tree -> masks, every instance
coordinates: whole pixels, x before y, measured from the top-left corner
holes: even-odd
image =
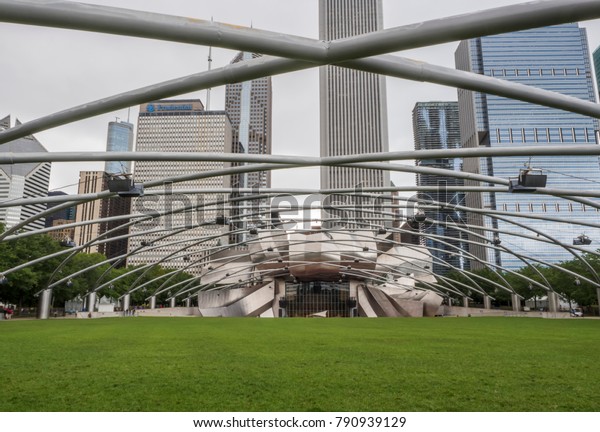
[[[0,287],[0,299],[6,302],[16,304],[20,307],[33,305],[38,302],[34,295],[46,287],[47,277],[60,262],[60,258],[52,258],[9,274],[6,283]],[[19,239],[0,242],[0,273],[14,267],[57,252],[62,249],[60,244],[47,235],[35,235]],[[4,231],[4,226],[0,226],[0,233]]]
[[[546,275],[548,268],[538,264],[530,264],[532,265],[522,267],[514,273],[507,273],[505,276],[511,287],[521,296],[526,299],[534,298],[534,306],[537,310],[537,298],[546,295],[548,290],[541,287],[527,280],[530,279],[541,284],[542,285],[547,286]]]

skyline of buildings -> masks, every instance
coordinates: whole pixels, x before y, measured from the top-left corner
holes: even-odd
[[[585,31],[575,23],[547,28],[535,29],[461,42],[457,50],[457,67],[528,85],[538,86],[593,101],[596,97]],[[542,144],[557,145],[597,142],[598,121],[586,117],[489,95],[473,94],[459,89],[461,113],[460,123],[464,146],[493,146]],[[376,88],[385,94],[385,81],[379,76],[374,82],[369,75],[354,75],[341,68],[325,67],[320,70],[321,88],[326,91],[320,105],[327,103],[327,109],[321,111],[322,131],[328,131],[327,140],[321,142],[321,150],[352,154],[386,150],[369,150],[370,141],[354,139],[366,130],[374,130],[385,123],[385,109],[379,110],[373,122],[359,123],[364,119],[359,110],[376,100],[380,108],[385,108],[385,96],[366,92]],[[212,152],[247,152],[251,154],[269,154],[271,150],[271,79],[267,78],[227,86],[226,111],[199,111],[229,116],[232,148],[228,150],[227,145],[212,147],[206,140],[203,145]],[[465,159],[465,171],[492,175],[502,178],[515,177],[526,163],[549,173],[549,187],[574,188],[586,180],[593,189],[600,183],[599,158],[586,156],[562,158],[537,157],[524,161],[518,158],[491,158],[483,160]],[[485,193],[468,193],[466,199],[468,205],[485,209],[571,218],[575,220],[591,220],[597,216],[595,209],[550,197]],[[372,0],[352,3],[330,0],[321,0],[319,4],[320,30],[325,39],[346,37],[381,26],[381,1]],[[386,186],[390,184],[370,184],[361,180],[360,170],[337,168],[323,168],[321,173],[328,172],[327,183],[322,188]],[[106,150],[129,151],[133,142],[133,124],[118,121],[110,123]],[[513,268],[522,266],[523,262],[510,254],[472,246],[472,251],[482,259]],[[494,230],[527,233],[512,224],[472,214],[468,222]],[[156,163],[140,164],[140,173],[136,173],[136,181],[141,183],[164,176]],[[518,253],[529,250],[535,240],[512,236],[507,240],[500,234],[503,245]],[[542,261],[555,262],[571,257],[567,251],[548,246],[537,255]],[[270,188],[270,172],[248,174],[246,184],[237,182],[241,186],[259,185]],[[592,231],[574,225],[572,230],[561,230],[560,241],[569,245],[578,234],[588,234]],[[474,235],[469,240],[487,245],[494,239],[493,231],[477,231],[485,240]],[[455,159],[441,162],[420,161],[421,166],[450,167],[457,169]],[[173,176],[190,171],[170,163],[163,166]],[[202,183],[199,188],[219,188],[228,183],[213,179]],[[548,223],[536,221],[526,223],[537,230],[548,231]],[[249,59],[258,55],[238,52],[232,63]],[[123,142],[111,128],[127,133],[127,149],[122,147]],[[417,175],[417,185],[440,180]],[[155,103],[186,104],[190,100],[168,100]],[[182,132],[186,128],[166,127],[172,135]],[[118,162],[120,172],[131,172],[124,163]],[[600,50],[594,51],[594,63],[600,63]],[[153,151],[175,151],[163,146],[155,146]],[[388,172],[372,171],[375,176],[389,176]],[[172,116],[178,116],[177,110],[165,109]],[[458,194],[444,199],[460,201]],[[380,137],[379,144],[385,142],[386,131]],[[415,148],[417,148],[417,124],[415,124]],[[437,130],[438,138],[448,131]],[[354,22],[353,26],[344,26],[343,22]],[[351,129],[357,125],[360,131]]]
[[[589,51],[585,31],[576,24],[565,24],[462,41],[456,52],[456,68],[545,89],[596,102]],[[458,89],[458,95],[462,146],[468,148],[481,147],[507,147],[525,145],[566,146],[576,144],[597,144],[598,121],[594,118],[510,99]],[[511,269],[521,268],[524,264],[519,254],[553,264],[573,257],[569,251],[554,244],[556,240],[570,246],[577,235],[586,234],[600,240],[600,230],[574,225],[567,229],[562,223],[531,219],[518,221],[537,231],[531,231],[508,221],[469,212],[467,217],[468,223],[488,229],[473,232],[468,238],[481,246],[471,245],[471,252],[482,260]],[[464,171],[507,179],[517,177],[521,169],[528,167],[542,170],[548,177],[547,188],[600,190],[600,164],[597,156],[537,156],[532,158],[514,157],[464,158]],[[466,206],[482,209],[561,218],[576,221],[595,222],[598,217],[597,209],[550,195],[466,192]],[[494,250],[485,246],[492,244],[496,247],[494,237],[499,237],[502,246]],[[479,182],[465,181],[465,185],[479,185]],[[473,261],[472,268],[479,268],[482,264]],[[501,252],[500,248],[505,248],[512,253]],[[505,235],[504,230],[518,235]],[[589,248],[597,248],[597,244],[592,244]]]

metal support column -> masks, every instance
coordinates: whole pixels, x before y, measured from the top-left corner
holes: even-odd
[[[52,289],[46,289],[41,292],[39,296],[38,313],[37,315],[38,319],[48,319],[50,315],[50,311],[52,295],[53,291]]]
[[[518,295],[513,293],[512,295],[511,293],[511,298],[512,308],[514,312],[519,312],[521,309],[520,299]]]
[[[175,308],[176,306],[176,298],[174,297],[170,299],[170,306],[171,308]]]
[[[491,299],[488,295],[484,295],[483,300],[484,305],[484,309],[491,309]]]
[[[151,298],[150,296],[150,309],[156,309],[156,296],[152,296]]]
[[[95,308],[96,300],[96,296],[97,298],[96,292],[90,292],[88,296],[88,300],[87,302],[88,306],[87,308],[88,312],[94,312]]]
[[[559,307],[558,296],[556,292],[548,292],[548,308],[549,312],[558,312]]]
[[[191,306],[191,298],[187,298],[185,301],[185,307],[190,308]]]
[[[465,308],[469,308],[469,298],[467,297],[463,297],[463,307]]]
[[[131,295],[128,293],[129,294],[125,294],[122,299],[123,309],[122,307],[124,315],[128,313],[129,309],[130,309]]]

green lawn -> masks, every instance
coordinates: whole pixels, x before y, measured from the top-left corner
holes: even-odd
[[[397,411],[600,411],[600,320],[549,320],[526,318],[336,319],[279,319],[124,318],[90,320],[0,321],[0,411]]]

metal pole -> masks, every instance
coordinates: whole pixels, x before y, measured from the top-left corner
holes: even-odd
[[[88,294],[88,312],[92,313],[95,311],[96,301],[97,297],[95,292],[92,292]]]
[[[124,295],[122,299],[123,305],[123,313],[125,317],[131,307],[131,305],[130,307],[131,299],[131,295],[128,293]]]
[[[517,294],[512,294],[511,297],[512,308],[514,312],[518,312],[521,310],[520,299],[519,295]]]
[[[51,289],[45,289],[40,293],[38,306],[37,317],[39,319],[48,319],[50,315],[50,310],[52,298],[53,290]]]
[[[326,43],[312,39],[261,30],[245,28],[215,22],[126,9],[62,1],[0,0],[0,21],[99,32],[226,48],[240,51],[259,52],[282,57],[289,57],[319,62],[331,62],[364,57],[482,36],[596,18],[600,17],[600,7],[596,0],[559,0],[518,4],[402,26]]]

